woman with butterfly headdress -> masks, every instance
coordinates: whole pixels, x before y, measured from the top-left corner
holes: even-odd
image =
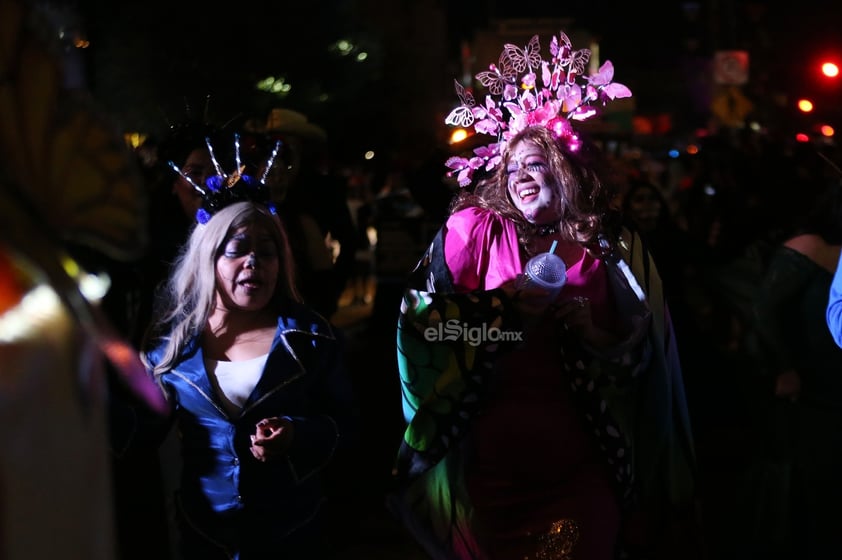
[[[182,464],[179,487],[175,499],[181,556],[185,559],[310,558],[327,556],[329,543],[321,534],[325,491],[320,477],[337,452],[352,441],[354,407],[343,356],[343,339],[321,315],[302,304],[294,283],[294,265],[286,235],[263,180],[244,174],[237,150],[237,164],[231,174],[219,173],[196,187],[202,195],[202,205],[196,213],[197,221],[171,269],[142,348],[142,358],[149,372],[171,404]],[[161,433],[167,426],[151,426],[148,434]]]
[[[608,62],[595,74],[584,76],[588,51],[573,51],[564,32],[551,41],[552,60],[541,61],[536,37],[524,49],[507,44],[498,64],[477,80],[491,83],[484,105],[476,105],[464,88],[456,87],[463,105],[447,118],[475,123],[475,132],[494,135],[496,142],[475,149],[473,158],[453,157],[447,163],[463,189],[454,199],[449,216],[414,272],[402,303],[398,332],[398,355],[406,429],[394,471],[397,488],[390,498],[391,508],[432,557],[439,559],[543,559],[612,560],[616,558],[693,558],[692,546],[679,552],[669,547],[678,540],[666,527],[680,514],[694,514],[694,452],[674,335],[657,271],[637,236],[620,226],[595,148],[581,139],[569,122],[595,116],[600,102],[632,95],[624,85],[613,82],[613,68]],[[547,291],[521,279],[531,256],[550,251],[563,258],[567,271],[567,283],[548,304]]]

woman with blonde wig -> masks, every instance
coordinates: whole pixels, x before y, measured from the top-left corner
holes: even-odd
[[[321,509],[326,497],[319,477],[338,449],[350,441],[354,417],[351,394],[343,360],[342,339],[327,320],[301,303],[294,285],[294,265],[281,222],[269,206],[249,201],[237,201],[214,210],[207,220],[195,225],[160,293],[156,315],[143,345],[143,359],[149,371],[173,407],[170,419],[177,429],[182,469],[175,500],[181,553],[185,559],[314,558],[325,552],[326,541],[321,534]]]

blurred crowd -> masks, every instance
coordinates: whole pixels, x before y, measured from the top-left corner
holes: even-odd
[[[663,282],[675,328],[698,453],[705,534],[711,558],[784,557],[797,548],[787,527],[797,502],[793,482],[796,401],[776,396],[774,373],[758,331],[756,299],[776,249],[790,237],[810,229],[818,210],[838,211],[826,194],[840,189],[839,154],[833,143],[795,143],[750,132],[726,131],[696,139],[675,152],[648,151],[627,139],[597,139],[611,161],[616,203],[627,225],[639,233],[652,253]],[[305,301],[346,331],[350,342],[348,360],[363,419],[361,454],[341,458],[332,488],[337,516],[361,512],[392,529],[399,545],[415,550],[382,508],[382,497],[403,427],[394,352],[394,330],[407,277],[441,225],[458,186],[445,172],[444,160],[468,147],[447,146],[414,163],[379,157],[358,164],[332,161],[325,131],[296,111],[277,109],[263,119],[253,119],[235,127],[219,128],[191,119],[172,128],[170,137],[143,145],[137,152],[148,178],[152,203],[153,245],[143,271],[131,297],[142,301],[161,278],[191,219],[178,196],[178,177],[167,163],[185,166],[191,150],[204,148],[206,139],[239,133],[244,165],[263,160],[278,139],[282,142],[280,153],[267,177],[283,217],[300,271],[300,288]],[[360,482],[350,489],[345,477],[350,471]],[[213,163],[204,156],[203,173],[213,173]],[[127,545],[126,558],[140,557],[138,550]],[[136,471],[124,461],[116,470]],[[350,541],[363,538],[349,530]]]
[[[3,88],[0,154],[4,241],[0,256],[4,332],[0,408],[5,414],[0,492],[0,558],[66,557],[183,560],[195,549],[214,548],[219,557],[264,558],[266,541],[289,557],[291,542],[306,559],[315,544],[335,558],[425,559],[413,522],[389,501],[400,492],[443,533],[471,541],[465,517],[494,521],[494,537],[528,537],[530,547],[557,528],[509,524],[508,513],[567,516],[564,495],[544,511],[536,506],[561,477],[578,505],[591,506],[587,540],[603,557],[626,548],[609,541],[621,532],[606,515],[643,479],[672,491],[695,476],[688,519],[663,516],[651,528],[624,514],[623,529],[660,538],[686,523],[700,530],[680,545],[701,560],[831,558],[842,555],[842,488],[837,479],[842,463],[842,347],[833,341],[824,313],[842,247],[842,154],[832,138],[800,141],[746,128],[722,128],[663,147],[664,138],[589,137],[608,166],[603,177],[583,164],[575,176],[573,138],[541,125],[534,136],[513,137],[511,151],[499,152],[504,165],[462,190],[444,163],[455,155],[467,164],[478,143],[475,137],[422,154],[368,154],[355,162],[336,159],[327,130],[301,112],[283,107],[218,123],[191,110],[131,152],[90,107],[60,83],[60,63],[28,37],[24,3],[0,0],[4,28],[14,40],[0,43]],[[596,273],[580,273],[575,296],[522,314],[521,258],[556,248],[559,239],[580,263],[598,259],[622,272],[635,313],[626,313]],[[464,322],[495,317],[538,337],[514,350],[489,339],[465,352],[431,344],[418,316],[432,324],[454,310]],[[494,499],[473,509],[455,507],[460,466],[448,461],[467,448],[477,461],[472,482]],[[493,215],[486,230],[466,225],[442,271],[431,255],[443,247],[444,225],[458,215]],[[256,189],[270,200],[224,201],[209,212],[208,179]],[[542,414],[582,388],[590,406],[553,424],[542,423]],[[593,468],[600,490],[617,480],[629,490],[600,503],[575,475]],[[143,420],[166,400],[179,421],[152,437]],[[206,526],[179,515],[192,497],[192,511],[222,513]],[[631,236],[604,236],[613,208]],[[447,492],[399,488],[410,474]],[[476,282],[434,291],[454,271]],[[617,409],[646,412],[624,425],[608,418]],[[51,287],[53,300],[28,306],[37,287]],[[537,54],[537,37],[524,51],[507,44],[507,57]],[[666,389],[664,399],[644,400],[638,387]],[[665,437],[639,445],[639,424]],[[489,281],[501,254],[511,256],[508,270]],[[487,445],[470,448],[462,438],[472,428]],[[601,72],[588,87],[604,91],[612,79]],[[599,392],[629,389],[619,405]],[[450,115],[474,118],[463,92],[463,104]],[[557,213],[541,222],[528,204]],[[568,435],[588,437],[577,456]],[[607,323],[617,305],[616,331],[594,329]],[[499,442],[492,418],[504,426],[508,441]],[[610,98],[631,95],[622,84],[614,84]],[[567,533],[572,548],[579,536],[575,518]],[[689,474],[680,482],[661,474],[674,469]],[[605,323],[594,322],[590,307],[596,300]]]

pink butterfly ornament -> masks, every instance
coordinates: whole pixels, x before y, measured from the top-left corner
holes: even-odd
[[[455,87],[457,95],[462,104],[451,111],[445,120],[445,124],[466,128],[470,126],[474,121],[473,108],[475,105],[475,100],[471,92],[465,89],[458,81],[454,80]]]
[[[474,115],[476,122],[474,126],[476,132],[490,135],[494,135],[504,128],[505,124],[503,120],[503,115],[501,110],[490,96],[486,96],[486,106],[475,108]]]
[[[493,144],[478,147],[474,151],[476,155],[482,158],[486,161],[485,168],[488,172],[501,162],[502,158],[500,151],[500,143],[493,143]]]
[[[582,96],[582,92],[581,87],[577,84],[570,85],[566,84],[558,88],[557,95],[562,104],[562,110],[566,112],[572,111],[579,107],[583,103]]]
[[[517,133],[530,126],[542,126],[551,130],[556,137],[563,138],[570,149],[575,150],[582,144],[571,125],[571,121],[583,121],[597,115],[599,110],[594,103],[632,96],[631,91],[625,85],[613,82],[614,65],[607,61],[591,77],[585,74],[592,52],[588,49],[574,50],[569,37],[562,31],[551,37],[550,45],[551,61],[541,59],[538,35],[533,36],[524,48],[511,44],[505,44],[497,65],[490,64],[489,69],[476,75],[476,79],[488,90],[484,106],[475,107],[473,97],[458,85],[457,92],[462,103],[447,116],[446,123],[473,127],[475,132],[496,137],[497,142],[474,150],[475,158],[449,158],[450,176],[458,172],[458,183],[463,187],[471,184],[474,171],[484,165],[488,172],[502,161],[503,146]],[[536,76],[540,67],[540,85]]]
[[[632,93],[628,87],[622,84],[616,83],[612,83],[607,85],[602,89],[602,93],[610,99],[628,98],[632,96]]]
[[[517,46],[513,44],[505,44],[503,52],[511,63],[516,73],[521,73],[540,66],[542,61],[540,54],[540,45],[538,35],[534,35],[524,49],[521,49]]]
[[[596,73],[587,78],[589,85],[595,87],[601,95],[613,100],[613,99],[631,97],[632,93],[628,87],[622,84],[612,82],[614,73],[613,63],[607,60],[599,69]]]
[[[475,77],[493,95],[498,96],[504,93],[505,88],[510,87],[516,73],[505,49],[500,57],[498,65],[490,64],[489,70],[478,73]]]

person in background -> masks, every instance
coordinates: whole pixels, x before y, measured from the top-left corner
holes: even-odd
[[[288,109],[276,108],[271,111],[265,125],[252,126],[253,131],[264,134],[270,148],[276,140],[281,140],[283,146],[267,178],[273,200],[277,205],[288,231],[291,245],[298,267],[297,285],[304,301],[328,319],[337,311],[339,299],[354,271],[357,247],[356,229],[347,202],[348,188],[345,180],[329,169],[327,157],[327,134],[323,129],[310,122],[305,115]]]
[[[689,295],[687,287],[698,274],[696,268],[702,260],[703,247],[695,242],[677,223],[671,215],[669,206],[660,188],[649,181],[632,179],[623,195],[622,202],[622,210],[626,225],[638,233],[652,255],[662,279],[665,291],[670,302],[674,318],[677,309],[682,308],[681,318],[684,323],[693,321],[684,315]]]
[[[284,229],[261,181],[235,170],[231,175],[215,175],[206,182],[206,193],[195,224],[169,275],[142,347],[142,361],[173,407],[170,419],[177,429],[182,467],[177,499],[180,554],[185,560],[223,558],[329,558],[329,542],[322,533],[322,507],[326,496],[319,476],[337,451],[353,441],[355,411],[343,355],[343,338],[323,317],[301,303],[294,282],[294,263]],[[169,429],[169,425],[141,422],[138,436],[152,440]]]
[[[525,69],[498,85],[493,71],[477,77],[493,86],[482,110],[471,112],[477,131],[492,134],[499,142],[474,149],[476,158],[451,158],[447,163],[463,186],[444,225],[418,265],[402,303],[398,334],[398,355],[406,429],[395,467],[395,489],[389,500],[390,508],[432,558],[484,559],[561,558],[612,560],[625,554],[633,558],[694,558],[700,546],[678,530],[695,530],[695,457],[674,335],[658,272],[639,237],[623,227],[610,205],[611,194],[603,179],[599,153],[572,129],[555,91],[568,75],[576,76],[587,61],[589,51],[573,51],[563,31],[552,43],[562,47],[551,63],[540,62],[537,35],[528,44],[529,60],[518,59],[524,53],[507,47],[500,64]],[[552,250],[564,259],[568,280],[554,300],[546,302],[547,292],[521,280],[525,263],[534,255]],[[604,66],[592,100],[632,95]],[[473,99],[457,84],[463,105],[448,116],[447,123],[466,126]],[[521,83],[534,84],[542,67],[544,88],[514,88]],[[591,108],[586,101],[567,108],[586,116]]]
[[[829,329],[824,317],[834,299],[834,276],[842,247],[842,188],[835,182],[817,189],[807,185],[798,192],[815,194],[814,205],[792,232],[773,252],[762,282],[755,293],[753,329],[758,339],[758,356],[764,380],[767,426],[765,433],[775,447],[769,450],[773,458],[789,469],[777,492],[790,492],[779,501],[771,501],[768,490],[754,513],[761,519],[777,530],[749,547],[757,552],[767,543],[769,555],[778,554],[787,546],[790,554],[800,558],[822,558],[842,554],[842,536],[838,531],[842,518],[838,505],[842,497],[838,474],[842,468],[842,352],[833,339],[833,326]]]
[[[215,172],[208,146],[208,140],[214,142],[222,133],[220,129],[202,121],[186,120],[170,127],[169,132],[158,147],[156,166],[159,170],[158,184],[152,186],[152,195],[150,203],[150,212],[154,226],[150,230],[151,244],[149,254],[149,288],[153,291],[157,284],[165,278],[181,246],[186,242],[190,229],[195,221],[195,216],[202,203],[201,193],[191,184],[203,185]],[[180,173],[174,169],[173,165],[179,169]]]
[[[361,176],[349,177],[348,186],[348,195],[346,200],[356,234],[356,250],[354,268],[346,287],[349,291],[351,296],[351,305],[368,305],[373,301],[374,265],[374,253],[376,245],[376,231],[373,227],[373,216],[374,196],[367,181]]]
[[[704,410],[710,397],[701,392],[711,380],[706,374],[710,367],[710,349],[703,326],[708,312],[708,296],[702,278],[702,271],[707,253],[706,247],[690,236],[674,219],[662,190],[655,184],[643,179],[632,178],[622,196],[621,207],[625,226],[639,235],[646,249],[651,255],[658,272],[669,307],[671,319],[677,335],[684,379],[688,392],[688,399],[691,411],[697,413],[693,419],[697,437],[705,420],[698,413]],[[700,407],[693,406],[697,397]],[[717,384],[712,390],[718,390]]]

